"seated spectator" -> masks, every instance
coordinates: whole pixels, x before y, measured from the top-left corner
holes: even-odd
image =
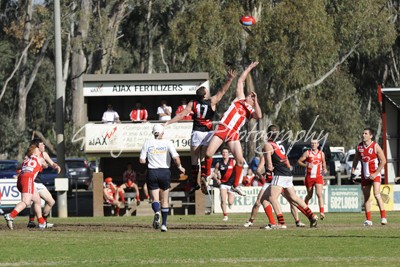
[[[185,109],[187,105],[187,99],[185,98],[181,100],[181,105],[179,106],[178,107],[175,113],[176,115],[180,113],[184,110],[185,110]],[[192,120],[192,115],[194,114],[192,110],[188,115],[184,116],[181,120]]]
[[[243,178],[242,182],[243,186],[253,186],[253,181],[255,177],[255,175],[252,170],[252,169],[249,168],[247,172],[247,175],[243,177]]]
[[[141,102],[139,101],[137,101],[135,105],[135,106],[134,110],[133,108],[130,114],[130,120],[134,122],[136,122],[147,121],[148,115],[148,113],[146,109],[142,107]]]
[[[119,195],[122,202],[125,203],[125,198],[124,196],[125,192],[130,191],[133,189],[135,191],[136,195],[136,204],[139,205],[140,205],[140,196],[139,189],[136,183],[135,183],[131,180],[129,179],[119,187]]]
[[[172,110],[171,106],[167,106],[167,102],[164,98],[161,102],[161,106],[158,107],[157,111],[158,117],[159,115],[159,120],[166,121],[171,120],[171,116]]]
[[[123,180],[123,183],[125,183],[129,180],[130,180],[135,183],[137,183],[136,181],[136,177],[137,175],[135,171],[134,171],[131,163],[129,163],[127,164],[127,168],[124,172],[122,176]]]
[[[102,122],[107,124],[120,123],[120,121],[119,116],[117,112],[113,110],[113,106],[110,104],[108,104],[107,109],[103,114],[102,121]]]
[[[118,200],[119,190],[116,185],[112,182],[112,178],[111,177],[107,177],[105,180],[103,192],[104,201],[112,205],[112,208],[111,213],[114,214],[114,208],[115,210],[115,215],[118,216],[119,216],[120,207],[120,203]]]

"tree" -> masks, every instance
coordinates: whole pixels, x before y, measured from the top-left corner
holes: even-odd
[[[71,46],[71,64],[70,68],[71,72],[72,106],[72,120],[75,127],[78,128],[82,127],[87,121],[86,107],[83,96],[83,84],[82,75],[86,73],[90,74],[97,73],[106,74],[111,72],[112,66],[116,56],[118,34],[122,20],[129,14],[128,1],[117,0],[104,2],[102,1],[83,0],[78,2],[80,5],[71,0],[71,8],[72,14],[70,22]]]

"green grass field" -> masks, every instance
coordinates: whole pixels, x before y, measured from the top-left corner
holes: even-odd
[[[11,231],[7,228],[4,219],[0,225],[0,266],[174,266],[309,266],[313,265],[338,266],[400,266],[400,220],[398,212],[389,212],[388,217],[389,224],[385,226],[379,225],[379,213],[373,213],[374,227],[363,227],[364,213],[327,213],[327,218],[319,223],[317,229],[303,228],[296,228],[290,214],[285,214],[288,230],[266,230],[260,228],[267,222],[264,213],[259,215],[253,227],[245,229],[242,225],[248,218],[247,214],[229,215],[229,222],[222,222],[222,215],[190,216],[168,216],[169,231],[165,233],[151,228],[152,217],[112,217],[96,218],[90,217],[54,218],[50,220],[57,225],[51,230],[26,229],[27,217],[20,217],[15,220],[15,230]],[[303,215],[302,221],[307,222]]]

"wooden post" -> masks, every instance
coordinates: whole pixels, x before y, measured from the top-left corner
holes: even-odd
[[[96,217],[102,217],[104,216],[104,212],[103,203],[104,202],[103,195],[103,185],[104,181],[103,174],[102,172],[96,172],[98,173],[93,173],[93,177],[92,181],[93,187],[93,216]]]
[[[195,215],[205,215],[205,195],[200,191],[202,190],[196,190],[195,193]]]

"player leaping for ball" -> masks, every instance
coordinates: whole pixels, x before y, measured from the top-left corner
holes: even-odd
[[[206,172],[205,153],[211,139],[213,132],[212,133],[213,128],[212,119],[214,117],[216,106],[220,101],[229,88],[236,76],[236,71],[230,69],[227,74],[227,81],[220,90],[213,96],[209,97],[209,93],[206,88],[202,86],[196,90],[196,98],[190,101],[182,112],[178,114],[172,119],[163,124],[163,127],[183,119],[187,115],[193,112],[193,127],[191,137],[191,175],[192,185],[189,194],[193,193],[201,187],[198,185],[199,159],[201,164],[201,171],[202,175],[210,175],[211,171]]]
[[[246,96],[244,92],[244,84],[247,76],[253,68],[257,66],[259,62],[252,62],[243,72],[237,82],[236,97],[220,121],[218,127],[211,140],[206,152],[206,169],[208,174],[211,167],[211,161],[212,157],[224,141],[231,151],[235,159],[236,163],[234,167],[235,176],[234,177],[234,182],[231,190],[243,196],[245,195],[239,185],[242,173],[244,161],[243,152],[239,138],[239,131],[246,121],[252,119],[250,118],[258,119],[262,118],[262,114],[260,106],[259,106],[256,93],[252,92]],[[207,184],[207,179],[203,174],[201,179],[203,183]]]

